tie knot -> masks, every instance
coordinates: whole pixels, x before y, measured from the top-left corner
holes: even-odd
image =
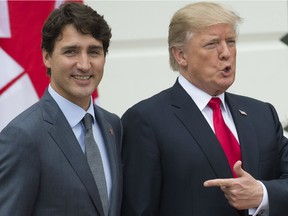
[[[85,130],[88,130],[92,128],[92,115],[88,113],[87,112],[82,120],[83,124],[85,128]]]
[[[208,106],[213,110],[218,109],[220,109],[221,100],[217,97],[215,97],[211,98],[212,99],[208,102]]]

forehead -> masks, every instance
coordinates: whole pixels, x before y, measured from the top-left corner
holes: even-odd
[[[229,24],[217,24],[213,25],[205,27],[199,29],[193,34],[192,38],[207,38],[214,37],[236,37],[236,32],[233,26]]]
[[[55,46],[60,45],[64,46],[67,45],[73,45],[82,46],[93,45],[102,46],[102,41],[96,39],[90,34],[84,34],[78,31],[77,30],[73,25],[65,25],[62,30],[62,34],[60,35],[56,41],[56,42]]]

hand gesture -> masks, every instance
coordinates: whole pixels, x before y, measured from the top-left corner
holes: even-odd
[[[204,182],[204,187],[213,187],[217,186],[220,187],[231,206],[235,207],[236,209],[241,210],[253,208],[257,208],[260,204],[262,200],[263,196],[263,189],[261,183],[254,179],[250,174],[243,170],[241,166],[243,162],[237,161],[234,166],[233,169],[236,174],[239,178],[222,179],[218,179],[208,180]]]

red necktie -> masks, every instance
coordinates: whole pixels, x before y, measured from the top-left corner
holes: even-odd
[[[237,177],[233,170],[233,167],[236,162],[237,161],[241,159],[241,153],[239,144],[235,137],[228,127],[225,123],[222,114],[220,106],[221,102],[222,101],[218,98],[213,98],[209,101],[208,105],[213,111],[213,121],[215,133],[225,153],[229,163],[232,172],[234,177]]]

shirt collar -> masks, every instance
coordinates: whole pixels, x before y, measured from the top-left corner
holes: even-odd
[[[198,88],[190,82],[183,76],[180,73],[178,80],[180,84],[184,89],[190,96],[196,104],[198,106],[199,110],[203,111],[204,107],[205,108],[212,97],[211,95],[210,95]],[[221,101],[222,107],[226,112],[227,110],[227,108],[225,102],[225,94],[223,93],[217,96],[218,97],[219,97]]]
[[[93,117],[93,122],[95,122],[95,115],[93,105],[93,103],[90,103],[90,105],[87,111],[84,110],[84,109],[68,100],[59,94],[49,85],[48,90],[52,97],[56,102],[60,108],[67,120],[71,128],[73,128],[82,120],[86,113],[90,113]]]

